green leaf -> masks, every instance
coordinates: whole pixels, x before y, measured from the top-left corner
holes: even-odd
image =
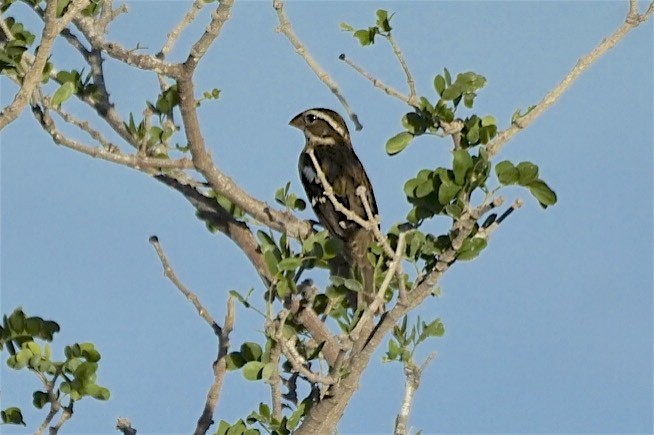
[[[242,371],[244,376],[246,380],[255,381],[261,379],[261,374],[265,364],[259,361],[250,361],[244,365]]]
[[[376,24],[382,31],[387,33],[391,31],[392,29],[390,25],[390,17],[388,16],[388,12],[385,10],[380,9],[376,11],[377,19]]]
[[[530,162],[522,162],[517,165],[517,167],[519,174],[518,184],[525,186],[536,180],[538,177],[538,166]]]
[[[277,265],[278,271],[293,271],[297,269],[303,262],[302,258],[298,257],[288,257],[282,259]]]
[[[60,86],[55,92],[52,97],[51,102],[54,106],[58,106],[62,103],[70,98],[73,94],[75,89],[75,85],[71,82],[66,82]]]
[[[362,29],[355,31],[353,35],[355,38],[359,39],[359,43],[363,46],[366,46],[371,44],[374,43],[374,34],[369,30]]]
[[[487,242],[485,239],[478,237],[472,237],[464,241],[457,255],[457,260],[462,260],[464,261],[471,260],[477,257],[483,249],[487,246]]]
[[[451,75],[448,69],[446,68],[444,68],[444,77],[447,85],[450,86],[452,82],[451,79]]]
[[[241,355],[247,362],[254,361],[259,361],[263,353],[261,346],[257,343],[253,342],[246,342],[241,345],[240,350]]]
[[[276,369],[277,369],[277,365],[273,362],[266,363],[262,370],[261,377],[263,380],[267,380],[274,374]]]
[[[463,92],[460,86],[459,87],[456,83],[446,88],[441,95],[441,98],[446,101],[447,101],[453,100],[461,96],[462,92]]]
[[[240,352],[230,352],[226,358],[226,362],[227,370],[234,370],[239,369],[245,365],[247,361],[243,357]]]
[[[411,134],[415,136],[423,134],[426,130],[428,126],[428,121],[419,114],[414,112],[410,112],[403,116],[402,121],[403,127]]]
[[[348,23],[342,22],[341,21],[340,26],[341,30],[343,31],[347,31],[349,32],[354,31],[354,28],[350,25]]]
[[[497,175],[498,179],[501,184],[506,185],[514,184],[518,181],[519,177],[519,172],[517,168],[508,160],[503,161],[498,163],[495,167],[495,171]]]
[[[428,324],[426,324],[423,330],[423,335],[430,337],[441,337],[445,334],[445,329],[444,325],[440,319],[436,319]]]
[[[434,87],[439,96],[442,96],[443,91],[445,90],[446,86],[445,78],[439,74],[435,76],[434,81]]]
[[[48,395],[46,392],[40,391],[35,391],[33,394],[33,404],[37,409],[41,409],[48,403],[49,403]]]
[[[493,116],[489,115],[484,117],[481,119],[481,125],[485,127],[487,126],[496,125],[496,120]]]
[[[439,188],[438,193],[438,202],[443,205],[447,204],[458,194],[462,187],[452,183],[442,183]]]
[[[453,152],[453,169],[455,178],[455,182],[458,186],[462,186],[465,184],[466,176],[467,171],[473,166],[473,160],[467,150],[463,149],[458,149]]]
[[[17,407],[10,407],[1,411],[0,415],[3,423],[6,424],[13,424],[26,426],[26,423],[24,422],[21,410]]]
[[[434,180],[426,180],[418,185],[415,190],[415,198],[423,198],[429,195],[434,192],[434,188],[435,188],[433,181]]]
[[[275,274],[279,271],[278,268],[278,260],[277,256],[274,251],[275,250],[269,249],[268,249],[264,251],[264,260],[267,266],[269,271],[273,274]]]
[[[538,179],[533,181],[527,186],[534,197],[538,200],[540,204],[543,208],[547,208],[547,206],[554,205],[557,201],[557,197],[555,193],[544,181]]]
[[[405,131],[398,134],[389,139],[386,144],[386,151],[388,155],[393,155],[397,154],[405,149],[410,143],[415,136],[410,133]]]

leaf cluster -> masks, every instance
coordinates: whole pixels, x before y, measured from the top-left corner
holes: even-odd
[[[445,332],[445,326],[439,318],[427,323],[418,316],[414,325],[408,328],[408,316],[404,316],[402,322],[393,328],[392,337],[389,341],[387,351],[383,358],[384,362],[397,361],[407,363],[413,360],[413,356],[417,346],[430,338],[438,338],[443,336]]]
[[[64,348],[65,359],[61,361],[53,360],[51,348],[49,343],[39,344],[39,340],[51,342],[60,329],[56,322],[35,316],[27,317],[21,308],[17,308],[10,316],[3,316],[3,324],[0,328],[0,349],[6,349],[9,354],[6,365],[15,370],[27,369],[38,374],[45,381],[44,390],[38,390],[33,393],[33,405],[39,409],[55,400],[60,400],[61,395],[67,395],[75,402],[87,396],[100,400],[109,400],[110,393],[108,389],[97,384],[97,370],[101,355],[92,343],[75,343]],[[3,423],[23,424],[19,408],[5,409],[2,415]]]
[[[376,25],[367,28],[357,29],[350,25],[344,22],[339,25],[343,31],[351,32],[353,35],[359,42],[362,46],[366,46],[374,44],[376,35],[384,37],[389,37],[392,29],[390,22],[393,15],[389,15],[387,11],[381,9],[376,11]]]

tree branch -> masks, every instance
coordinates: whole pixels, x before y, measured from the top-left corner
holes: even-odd
[[[196,101],[194,97],[194,88],[192,80],[186,78],[177,82],[180,99],[180,108],[188,141],[193,163],[196,169],[207,181],[215,191],[225,196],[233,203],[263,224],[277,231],[286,233],[289,237],[298,238],[304,238],[312,232],[311,224],[301,220],[289,212],[281,212],[272,208],[267,204],[256,199],[248,194],[215,166],[207,149],[201,131],[196,109]]]
[[[235,297],[230,295],[227,305],[227,311],[221,332],[218,336],[219,342],[219,348],[217,357],[213,364],[214,381],[209,390],[202,415],[199,419],[194,434],[197,435],[202,435],[206,433],[213,422],[213,415],[220,396],[220,394],[227,368],[226,358],[228,354],[230,345],[229,336],[233,329],[235,317]]]
[[[169,175],[160,174],[155,176],[156,179],[181,193],[196,209],[200,218],[205,220],[224,234],[234,242],[247,257],[258,273],[262,280],[265,287],[268,288],[273,279],[265,263],[257,242],[248,226],[243,222],[236,219],[226,210],[219,205],[215,198],[208,197],[201,193],[196,187],[186,184],[174,177]]]
[[[37,50],[32,65],[23,78],[21,86],[13,101],[0,112],[0,130],[15,120],[24,108],[35,89],[39,86],[45,65],[49,57],[55,38],[77,13],[88,5],[89,0],[81,0],[72,3],[72,5],[63,17],[57,20],[56,15],[57,0],[47,0],[47,5],[45,13],[45,23],[41,38],[41,42]]]
[[[368,72],[358,65],[348,57],[344,54],[339,55],[339,59],[343,61],[361,75],[372,83],[373,86],[378,88],[385,92],[388,95],[398,99],[409,105],[412,105],[410,97],[401,93],[393,88],[387,85],[379,79],[373,76]]]
[[[433,351],[419,368],[411,361],[406,362],[404,366],[405,378],[405,390],[403,402],[396,418],[395,425],[394,435],[405,435],[408,433],[407,426],[411,408],[413,403],[414,396],[419,387],[423,370],[428,366],[437,354]]]
[[[354,124],[357,131],[361,130],[363,127],[358,118],[358,115],[352,111],[349,104],[340,91],[339,87],[326,71],[320,65],[306,49],[295,33],[284,11],[284,4],[282,0],[273,0],[273,7],[277,14],[280,23],[276,30],[284,35],[295,49],[296,53],[302,57],[308,65],[311,70],[315,73],[319,80],[323,82],[337,98],[346,111],[349,117]]]
[[[621,40],[632,30],[645,21],[654,13],[654,2],[651,2],[648,9],[645,14],[639,15],[637,11],[637,2],[633,0],[630,4],[630,11],[624,23],[612,34],[606,38],[588,54],[579,59],[576,64],[572,69],[554,89],[546,94],[543,98],[534,108],[524,115],[515,120],[512,126],[498,134],[486,147],[490,158],[497,154],[503,145],[507,142],[521,130],[528,126],[559,100],[562,95],[566,92],[580,75],[609,50],[614,47]]]

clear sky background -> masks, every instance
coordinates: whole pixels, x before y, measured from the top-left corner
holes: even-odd
[[[653,34],[651,22],[634,31],[581,77],[555,106],[503,148],[498,160],[532,161],[540,165],[541,175],[558,194],[558,205],[543,211],[525,189],[505,189],[507,203],[522,197],[526,205],[503,223],[477,261],[456,263],[442,281],[442,297],[430,300],[417,312],[426,319],[441,317],[447,334],[420,347],[418,362],[435,350],[439,355],[425,372],[411,416],[410,425],[427,433],[652,433],[652,241]],[[1,158],[2,214],[1,312],[8,314],[19,305],[29,314],[56,320],[63,327],[53,347],[92,340],[103,354],[98,382],[112,390],[108,403],[85,399],[79,403],[65,433],[113,433],[116,417],[129,417],[140,433],[190,433],[196,425],[212,378],[211,366],[216,354],[216,338],[190,305],[166,279],[147,237],[157,234],[179,276],[222,321],[229,289],[264,291],[244,256],[222,235],[210,235],[182,196],[143,174],[53,145],[28,112],[2,132]],[[354,145],[373,182],[385,230],[410,210],[402,193],[403,182],[421,169],[450,164],[450,142],[420,139],[396,158],[385,155],[384,141],[401,130],[400,118],[408,108],[377,90],[336,58],[343,52],[391,85],[406,92],[404,77],[385,41],[364,49],[337,25],[344,21],[361,28],[372,24],[378,7],[394,12],[394,33],[416,78],[419,93],[434,100],[433,77],[446,66],[452,73],[476,71],[489,81],[476,100],[475,113],[495,115],[502,130],[508,126],[512,112],[538,102],[592,48],[622,24],[628,2],[288,2],[288,17],[312,54],[334,76],[365,127],[352,133]],[[274,190],[291,180],[295,191],[301,193],[295,162],[305,139],[286,123],[298,112],[311,107],[343,108],[275,29],[278,23],[270,2],[237,2],[222,34],[199,67],[197,91],[221,88],[220,101],[204,103],[200,110],[203,132],[217,165],[252,194],[273,204]],[[401,399],[404,378],[400,364],[381,364],[382,349],[371,364],[339,427],[340,433],[390,433]],[[110,37],[129,48],[139,43],[155,53],[190,2],[130,2],[131,12],[110,26]],[[144,98],[154,101],[159,88],[148,73],[132,72],[108,61],[107,81],[120,112],[142,114]],[[265,384],[244,382],[240,372],[229,373],[214,420],[244,418],[270,396]],[[40,386],[29,372],[11,372],[2,364],[2,406],[21,406],[32,432],[46,413],[31,411],[31,392]],[[262,341],[261,318],[239,306],[232,342]],[[82,66],[76,55],[59,43],[54,60]],[[11,101],[16,88],[2,79],[2,105]],[[180,41],[184,50],[209,19]],[[2,427],[2,433],[21,433],[21,428]]]

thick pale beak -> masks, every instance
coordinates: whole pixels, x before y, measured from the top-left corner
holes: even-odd
[[[289,126],[290,125],[296,128],[301,129],[303,128],[303,113],[301,113],[297,115],[289,122]]]

